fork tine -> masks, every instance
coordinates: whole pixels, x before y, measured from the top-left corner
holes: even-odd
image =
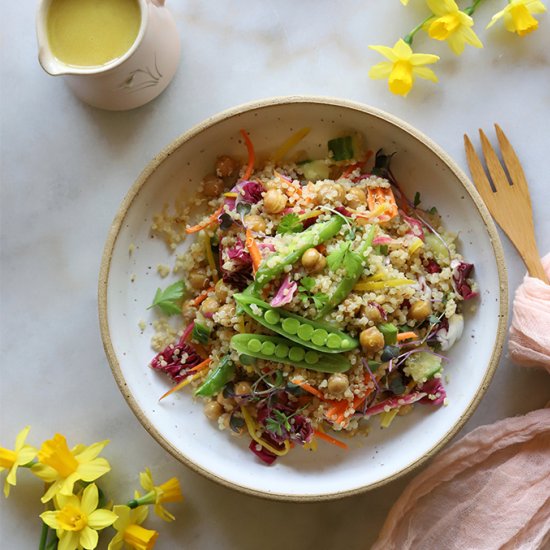
[[[467,134],[464,134],[464,142],[468,164],[471,172],[474,183],[478,191],[484,199],[487,193],[493,193],[492,185],[491,184],[476,153],[472,143]]]
[[[513,148],[508,139],[498,124],[494,124],[498,140],[500,145],[501,153],[512,182],[523,193],[528,193],[528,186],[526,178],[520,162]]]
[[[493,148],[483,130],[479,129],[482,147],[483,152],[488,170],[490,174],[496,190],[498,190],[497,185],[500,183],[508,183],[508,178]]]

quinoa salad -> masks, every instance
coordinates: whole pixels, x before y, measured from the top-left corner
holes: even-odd
[[[329,140],[324,158],[312,159],[302,152],[291,154],[309,130],[301,129],[274,151],[269,161],[258,162],[249,133],[240,130],[249,158],[243,162],[222,154],[204,178],[194,199],[177,201],[153,217],[152,233],[164,239],[173,252],[173,266],[158,265],[161,278],[171,274],[177,281],[156,291],[151,307],[155,311],[152,367],[175,384],[162,398],[188,386],[206,415],[220,430],[248,439],[250,451],[268,465],[298,446],[314,451],[318,444],[331,444],[347,450],[346,438],[367,434],[374,420],[385,429],[418,406],[436,412],[447,400],[442,378],[447,352],[463,333],[463,302],[477,297],[477,285],[471,277],[473,267],[457,251],[457,237],[445,229],[436,208],[417,192],[409,198],[391,171],[392,154],[367,150],[358,133]],[[193,241],[183,253],[178,248],[185,238]]]

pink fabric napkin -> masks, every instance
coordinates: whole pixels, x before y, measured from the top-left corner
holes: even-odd
[[[546,408],[520,417],[506,419],[491,425],[479,427],[437,456],[426,470],[413,479],[391,510],[372,550],[532,550],[549,548],[550,540],[550,409]]]
[[[550,548],[550,407],[518,417],[505,419],[491,425],[479,427],[437,456],[428,467],[411,482],[391,509],[373,550],[533,550]],[[532,277],[526,276],[515,294],[513,318],[510,330],[509,351],[512,359],[522,366],[543,366],[550,372],[550,286]],[[543,266],[550,277],[550,254],[543,258]]]
[[[550,373],[550,286],[535,278],[526,275],[523,282],[516,291],[513,307],[513,317],[509,337],[509,354],[513,361],[523,366],[536,366],[545,367]],[[550,278],[550,253],[542,259],[543,267]]]

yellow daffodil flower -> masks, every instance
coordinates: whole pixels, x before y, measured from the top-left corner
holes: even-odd
[[[56,530],[56,534],[59,539],[58,550],[74,550],[79,547],[88,550],[96,548],[98,541],[98,531],[112,525],[118,517],[115,513],[105,509],[97,509],[98,503],[98,490],[96,484],[91,484],[84,489],[80,498],[75,495],[65,496],[59,493],[54,500],[56,507],[56,511],[46,511],[39,516],[46,525]]]
[[[176,518],[162,506],[162,503],[177,502],[181,502],[183,497],[178,479],[174,477],[159,486],[155,486],[153,480],[150,470],[146,467],[145,471],[140,473],[140,484],[147,493],[142,496],[136,490],[136,498],[129,504],[133,508],[139,505],[155,504],[154,511],[159,517],[166,521],[172,521]]]
[[[408,5],[409,0],[400,0],[403,5],[406,6]]]
[[[4,482],[4,494],[6,498],[9,496],[10,486],[16,486],[16,473],[18,467],[29,463],[36,457],[38,450],[28,445],[24,444],[30,430],[30,426],[26,426],[16,437],[14,450],[9,450],[0,446],[0,472],[8,469],[9,471]]]
[[[51,485],[42,498],[42,502],[47,502],[55,495],[59,494],[67,496],[72,494],[74,483],[79,480],[86,482],[94,481],[109,471],[111,467],[105,458],[96,458],[109,441],[98,442],[87,447],[79,444],[69,451],[65,437],[60,434],[56,434],[53,439],[44,442],[38,454],[39,463],[33,466],[31,471],[40,478]]]
[[[473,19],[459,8],[454,0],[427,0],[427,4],[435,16],[426,22],[424,28],[430,37],[436,40],[447,41],[449,46],[455,54],[460,55],[463,51],[466,44],[482,49],[483,45],[471,27],[473,26]]]
[[[113,507],[113,511],[118,517],[113,526],[118,532],[108,545],[108,550],[120,550],[123,546],[137,550],[152,550],[159,535],[157,531],[144,528],[141,525],[147,517],[149,509],[145,506],[140,506],[132,510],[127,506],[117,505]]]
[[[412,88],[415,77],[426,79],[434,82],[438,81],[437,77],[432,70],[423,65],[432,64],[439,60],[439,56],[428,54],[418,54],[414,53],[409,45],[403,39],[399,39],[396,43],[393,48],[385,46],[369,46],[369,48],[383,55],[388,61],[379,63],[373,66],[369,72],[369,77],[375,79],[383,79],[388,78],[388,85],[391,92],[398,95],[406,96]]]
[[[498,20],[503,18],[505,26],[508,31],[517,33],[520,36],[524,36],[534,31],[538,28],[538,21],[534,18],[532,14],[539,14],[547,11],[545,5],[539,0],[511,0],[505,8],[494,15],[486,28],[490,27]]]

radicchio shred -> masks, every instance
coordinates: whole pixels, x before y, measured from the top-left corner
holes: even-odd
[[[428,395],[420,400],[420,403],[432,405],[441,405],[444,403],[446,396],[446,392],[442,383],[439,378],[433,378],[420,386],[420,390],[427,393]]]
[[[467,280],[474,266],[475,265],[457,260],[452,262],[451,266],[454,285],[457,292],[464,300],[472,299],[478,296],[478,292],[473,292],[471,287]]]
[[[170,344],[161,352],[156,355],[151,361],[150,366],[154,369],[165,373],[170,376],[175,383],[178,383],[186,378],[189,374],[188,370],[202,362],[202,358],[198,355],[191,345],[184,342],[185,333],[180,339],[177,344]]]

